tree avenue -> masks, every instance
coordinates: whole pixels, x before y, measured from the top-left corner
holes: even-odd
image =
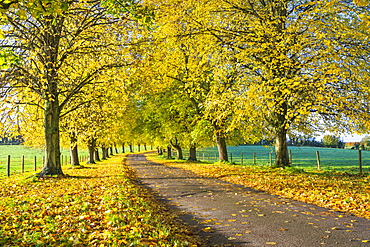
[[[199,24],[201,29],[218,38],[217,43],[233,51],[235,55],[228,58],[236,62],[240,72],[236,79],[240,81],[248,81],[248,88],[240,88],[242,94],[246,94],[245,111],[247,116],[260,115],[266,122],[271,136],[275,138],[276,166],[289,166],[289,160],[287,146],[287,134],[293,130],[304,131],[310,131],[310,126],[314,123],[315,127],[335,122],[338,127],[343,126],[348,127],[348,120],[354,121],[362,113],[367,113],[366,107],[368,96],[368,91],[363,85],[368,82],[369,70],[368,64],[369,54],[368,29],[362,27],[362,16],[368,16],[369,7],[358,7],[347,1],[235,1],[217,1],[214,5],[215,16],[205,25]],[[320,118],[325,120],[319,123]]]
[[[34,127],[40,129],[40,113],[42,113],[46,152],[46,163],[41,175],[62,174],[60,163],[60,132],[73,143],[83,143],[90,147],[90,163],[94,160],[93,154],[99,146],[106,150],[117,145],[151,143],[161,148],[171,146],[177,150],[180,158],[183,147],[191,150],[189,160],[196,160],[195,151],[197,147],[217,145],[220,160],[228,160],[226,144],[252,143],[264,139],[274,139],[276,152],[275,167],[290,166],[286,139],[295,135],[313,136],[320,131],[344,132],[367,131],[369,124],[370,73],[369,13],[370,9],[368,0],[343,1],[277,0],[244,1],[240,0],[209,0],[167,1],[153,0],[139,1],[130,0],[44,1],[13,1],[2,4],[3,23],[0,55],[2,96],[6,103],[2,105],[1,126],[15,114],[10,105],[17,105],[17,114],[25,119],[35,118]]]
[[[171,87],[175,81],[178,85],[173,92],[186,96],[203,118],[209,120],[214,129],[221,160],[227,160],[224,140],[232,131],[241,130],[242,135],[252,140],[256,138],[274,138],[276,154],[275,166],[289,166],[287,143],[287,136],[296,133],[310,134],[322,130],[341,131],[356,128],[356,120],[366,120],[368,92],[366,84],[369,77],[368,63],[369,53],[368,31],[366,19],[370,8],[362,1],[358,1],[354,4],[350,1],[247,1],[226,1],[168,1],[164,3],[157,1],[149,1],[157,6],[155,37],[158,33],[164,47],[159,48],[163,55],[156,55],[161,64],[155,64],[155,69],[167,75],[161,81],[161,87]]]
[[[29,90],[33,95],[37,95],[36,101],[29,102],[27,98],[12,97],[8,100],[21,104],[31,104],[36,105],[43,110],[44,114],[43,120],[46,155],[46,162],[40,175],[50,175],[63,174],[60,162],[60,116],[78,108],[82,103],[76,99],[79,94],[85,94],[85,87],[95,81],[97,77],[116,67],[126,66],[132,62],[131,57],[123,55],[127,35],[123,34],[129,22],[130,15],[127,11],[118,17],[108,13],[108,9],[98,1],[35,1],[31,7],[22,2],[12,5],[4,14],[6,18],[6,23],[3,27],[4,35],[2,42],[2,48],[11,48],[19,59],[20,63],[15,63],[3,72],[10,88],[16,91]],[[75,64],[84,61],[90,61],[83,67]]]

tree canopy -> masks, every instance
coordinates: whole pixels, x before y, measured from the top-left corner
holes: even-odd
[[[179,151],[183,148],[193,149],[217,144],[221,160],[228,160],[226,145],[270,139],[275,141],[276,158],[274,166],[288,166],[287,138],[301,134],[312,136],[321,131],[352,132],[366,132],[369,121],[369,68],[370,54],[369,31],[369,0],[341,1],[279,0],[257,1],[226,0],[168,1],[151,0],[141,1],[129,0],[21,1],[1,1],[1,52],[0,56],[2,104],[1,123],[3,129],[12,130],[23,121],[32,121],[28,128],[34,127],[39,132],[43,125],[47,160],[42,175],[62,174],[59,160],[60,132],[63,138],[71,137],[83,140],[88,145],[107,147],[120,143],[150,143],[159,147],[171,145]]]

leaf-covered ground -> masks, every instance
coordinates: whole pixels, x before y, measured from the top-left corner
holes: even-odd
[[[41,179],[16,176],[1,180],[0,197],[0,246],[197,246],[199,240],[192,236],[189,230],[176,223],[175,216],[158,203],[146,190],[132,182],[133,172],[122,162],[123,156],[119,155],[96,165],[90,165],[81,169],[71,169],[64,171],[71,177]]]
[[[349,212],[357,216],[364,217],[370,219],[370,176],[356,176],[344,173],[306,172],[292,168],[283,169],[279,169],[263,166],[242,166],[219,162],[214,164],[197,163],[191,163],[184,161],[175,161],[162,159],[154,155],[147,155],[150,160],[181,168],[190,170],[200,175],[208,177],[219,178],[232,183],[244,185],[260,190],[266,191],[270,193],[303,202],[309,203],[328,208],[345,212]]]

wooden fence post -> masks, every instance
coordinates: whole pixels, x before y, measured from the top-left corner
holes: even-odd
[[[292,165],[292,150],[289,150],[289,155],[290,153],[289,158],[290,158],[289,161],[291,167]]]
[[[34,170],[37,171],[37,158],[38,157],[34,156]]]
[[[25,171],[25,169],[24,164],[25,166],[24,159],[24,154],[22,157],[22,161],[21,165],[22,173],[26,172]]]
[[[254,165],[256,165],[256,152],[254,152],[253,155]]]
[[[319,151],[316,151],[317,165],[319,171],[321,168],[321,163],[320,158]]]
[[[241,165],[243,165],[243,153],[241,153]]]
[[[232,164],[233,158],[232,153],[230,153],[230,161]]]
[[[272,166],[272,151],[269,152],[270,166]]]
[[[8,155],[7,164],[7,176],[10,177],[10,155]]]
[[[358,154],[359,158],[359,166],[360,174],[362,174],[363,173],[362,168],[362,154],[360,149]]]

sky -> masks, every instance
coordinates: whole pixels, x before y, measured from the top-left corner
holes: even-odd
[[[345,142],[359,142],[363,139],[362,138],[366,136],[367,135],[343,135],[339,137]],[[324,135],[325,134],[321,135],[317,137],[316,136],[316,140],[322,140],[322,139]]]
[[[363,139],[362,138],[366,136],[367,135],[354,135],[352,136],[340,136],[343,138],[344,142],[359,142]]]

